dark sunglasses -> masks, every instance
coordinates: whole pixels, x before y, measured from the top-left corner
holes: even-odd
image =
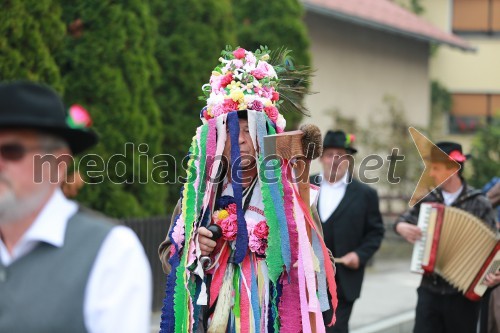
[[[0,146],[0,155],[3,160],[8,161],[18,161],[22,159],[26,154],[26,153],[30,151],[35,151],[43,148],[39,146],[29,147],[25,146],[19,143],[6,143]]]

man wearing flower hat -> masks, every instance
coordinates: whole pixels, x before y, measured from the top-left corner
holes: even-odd
[[[481,191],[474,189],[466,183],[462,176],[463,169],[467,156],[463,154],[461,145],[454,142],[440,142],[431,148],[429,176],[433,179],[436,188],[431,192],[419,203],[399,217],[394,226],[394,230],[409,242],[413,244],[422,237],[422,232],[417,225],[420,208],[420,204],[426,202],[434,202],[462,209],[476,216],[491,228],[495,229],[495,215],[490,203]],[[414,333],[462,333],[476,332],[480,303],[469,300],[457,289],[445,280],[436,274],[427,274],[422,277],[420,286],[417,290],[418,296]]]
[[[355,300],[359,298],[366,264],[379,248],[384,235],[384,227],[379,208],[378,196],[376,190],[352,178],[352,171],[354,164],[354,154],[358,151],[353,147],[354,135],[346,133],[340,130],[330,131],[326,133],[323,144],[323,153],[320,159],[323,170],[322,176],[316,175],[311,177],[311,183],[320,186],[318,209],[323,228],[325,243],[332,252],[337,264],[336,279],[338,290],[338,297],[337,320],[336,325],[326,330],[330,332],[349,332],[348,323]],[[330,311],[324,313],[325,321],[329,321],[332,315]]]
[[[287,161],[266,164],[264,137],[284,132],[285,121],[278,108],[284,100],[290,101],[291,96],[286,96],[286,83],[297,82],[287,75],[294,76],[290,61],[285,52],[271,54],[264,46],[253,53],[241,48],[223,50],[220,63],[213,71],[209,84],[203,86],[207,103],[200,114],[204,124],[198,128],[191,144],[186,181],[166,239],[159,249],[160,258],[168,277],[160,332],[275,332],[299,332],[303,331],[326,332],[320,312],[329,308],[328,292],[332,295],[331,304],[336,305],[336,292],[333,266],[327,249],[322,239],[321,225],[314,224],[309,212],[309,203],[305,203],[300,196]],[[220,239],[215,240],[209,228],[219,226]],[[301,87],[292,87],[293,92]]]
[[[0,332],[45,332],[49,333],[86,332],[149,332],[151,296],[151,278],[150,269],[142,247],[134,233],[126,227],[118,226],[103,216],[81,207],[65,198],[60,188],[61,182],[65,179],[67,166],[73,154],[78,154],[97,143],[97,135],[78,121],[78,115],[71,113],[67,115],[59,96],[51,89],[45,86],[28,82],[0,83]],[[43,166],[36,162],[40,157],[48,161]]]

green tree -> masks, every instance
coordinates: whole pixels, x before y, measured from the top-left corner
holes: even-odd
[[[473,140],[471,155],[472,155],[471,162],[473,170],[472,175],[468,180],[474,187],[481,188],[494,177],[500,177],[500,122],[498,118],[490,124],[480,129],[475,136]]]
[[[185,176],[180,162],[187,154],[192,137],[195,133],[195,128],[202,124],[199,115],[204,103],[197,98],[202,95],[201,86],[208,82],[213,68],[217,65],[221,50],[228,44],[234,44],[236,40],[231,4],[230,0],[209,0],[205,1],[189,0],[151,0],[152,11],[157,17],[159,34],[155,56],[162,71],[159,85],[156,90],[155,96],[161,110],[164,127],[164,136],[163,153],[170,154],[175,158],[176,164],[170,163],[166,169],[169,173],[168,178],[174,182],[176,176]],[[176,181],[176,186],[169,186],[169,192],[173,198],[178,198],[180,185]],[[169,207],[173,208],[176,200],[169,200]]]
[[[260,45],[267,45],[271,51],[284,47],[293,51],[292,55],[295,65],[310,66],[309,40],[305,24],[303,20],[304,9],[298,0],[240,0],[238,1],[233,1],[233,6],[237,24],[238,40],[238,44],[242,47],[248,50],[254,50],[258,49]],[[288,130],[295,129],[302,118],[300,114],[285,114]]]
[[[58,67],[51,53],[60,47],[65,34],[65,27],[61,19],[61,8],[57,0],[11,0],[2,3],[2,9],[0,13],[0,77],[1,81],[10,80],[25,79],[38,82],[43,82],[53,87],[59,91],[63,89]]]
[[[150,11],[149,5],[139,0],[118,1],[104,0],[91,0],[75,3],[74,1],[62,0],[63,13],[62,17],[70,32],[64,41],[64,48],[56,55],[65,87],[65,99],[68,104],[78,103],[86,107],[92,115],[96,130],[101,134],[101,143],[91,152],[101,157],[94,156],[94,165],[85,158],[86,171],[105,171],[103,180],[94,176],[86,179],[100,184],[86,184],[79,196],[80,200],[109,215],[117,217],[132,216],[148,216],[166,213],[165,205],[167,197],[165,185],[158,184],[150,177],[153,165],[152,156],[159,154],[163,137],[160,110],[154,97],[154,92],[160,82],[160,70],[155,58],[155,45],[157,38],[157,27]],[[116,154],[121,154],[125,157],[111,157]]]

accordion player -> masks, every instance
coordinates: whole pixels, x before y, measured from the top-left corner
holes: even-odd
[[[484,281],[487,274],[496,272],[500,270],[500,242],[496,233],[478,218],[463,210],[453,207],[449,207],[436,203],[423,203],[420,208],[418,224],[423,234],[421,239],[415,243],[411,263],[411,271],[427,274],[434,273],[438,274],[464,294],[468,299],[476,301],[480,299],[487,289]]]

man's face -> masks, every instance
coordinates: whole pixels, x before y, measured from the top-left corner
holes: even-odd
[[[324,176],[327,180],[331,182],[335,182],[341,179],[346,173],[349,167],[349,156],[346,150],[341,148],[325,148],[321,157],[320,161],[322,165]]]
[[[255,156],[256,152],[254,147],[252,141],[249,131],[248,120],[244,119],[239,119],[240,128],[238,141],[240,150],[241,161],[240,164],[242,170],[249,170],[256,167],[256,161]],[[230,161],[231,142],[228,131],[228,135],[225,144],[223,155]]]
[[[451,166],[444,163],[434,162],[430,162],[429,176],[433,179],[435,187],[436,186],[441,186],[445,185],[447,180],[454,174],[459,175],[455,173],[460,169],[457,167]]]
[[[36,132],[28,130],[2,130],[0,133],[0,145],[1,149],[0,160],[0,223],[10,222],[8,217],[12,218],[27,215],[40,207],[58,185],[50,183],[50,168],[39,169],[35,170],[34,161],[34,155],[39,154],[46,154],[42,149],[39,136]],[[41,177],[41,181],[34,180]]]

